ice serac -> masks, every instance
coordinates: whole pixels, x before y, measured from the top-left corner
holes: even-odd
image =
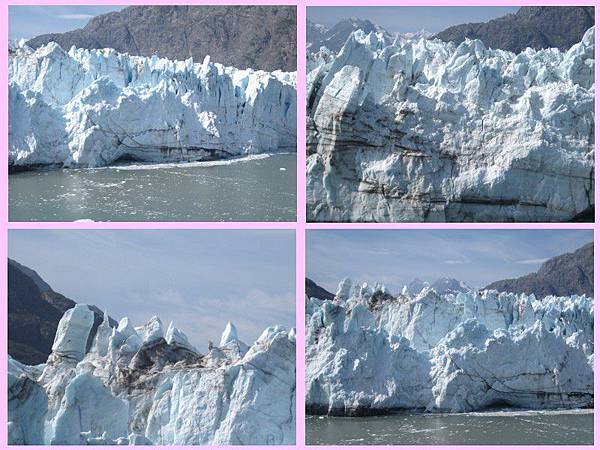
[[[486,49],[479,40],[466,40],[458,46],[436,40],[411,40],[388,45],[380,34],[353,33],[337,56],[324,50],[309,59],[307,81],[307,214],[310,221],[553,221],[580,220],[590,216],[594,208],[594,49],[594,28],[590,28],[580,42],[564,52],[554,49],[537,50],[527,49],[520,54]]]
[[[427,287],[414,297],[406,290],[400,296],[392,296],[383,287],[355,284],[347,279],[340,284],[344,287],[334,300],[306,298],[306,409],[308,413],[339,415],[360,415],[381,414],[396,410],[417,408],[429,411],[454,412],[476,411],[497,406],[544,409],[592,407],[593,403],[593,299],[585,296],[558,297],[550,296],[544,298],[493,291],[473,291],[442,295]]]
[[[20,168],[44,166],[97,167],[128,159],[143,161],[162,162],[221,159],[250,154],[294,150],[296,145],[296,72],[242,70],[213,63],[206,57],[203,63],[194,63],[192,59],[177,61],[120,54],[111,49],[87,50],[72,48],[67,52],[53,42],[34,50],[21,46],[11,53],[9,64],[9,167]]]
[[[26,366],[11,358],[9,362],[9,444],[111,445],[136,444],[175,445],[294,444],[295,437],[295,332],[281,327],[269,327],[250,348],[238,339],[234,329],[231,325],[223,347],[211,347],[208,355],[202,355],[189,343],[185,334],[171,323],[164,334],[160,318],[154,316],[143,326],[135,328],[128,319],[122,319],[117,328],[111,328],[107,318],[100,326],[90,349],[85,355],[84,308],[79,305],[63,316],[60,341],[43,367]],[[83,347],[84,354],[80,359],[72,357],[78,352]]]
[[[84,358],[86,350],[86,344],[94,319],[93,313],[85,304],[78,304],[64,314],[59,323],[52,348],[53,353],[62,357],[72,359],[78,361]]]

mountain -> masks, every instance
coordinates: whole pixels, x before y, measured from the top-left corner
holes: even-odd
[[[333,300],[336,295],[328,291],[315,283],[315,282],[308,278],[305,278],[305,295],[311,298],[316,298],[325,300]]]
[[[440,278],[431,283],[416,278],[407,285],[404,292],[414,296],[420,293],[425,287],[430,287],[436,290],[440,295],[453,294],[461,292],[469,292],[473,290],[463,282],[452,278]]]
[[[553,258],[543,263],[538,271],[519,278],[502,280],[492,283],[484,288],[516,293],[534,294],[538,298],[550,295],[558,296],[583,295],[593,298],[594,290],[594,254],[593,243],[589,243],[571,253],[567,253]]]
[[[439,33],[435,37],[447,42],[462,43],[465,38],[481,40],[488,48],[508,50],[517,53],[529,47],[536,49],[555,47],[565,51],[581,40],[586,31],[594,25],[594,6],[577,6],[571,7],[553,6],[531,7],[521,7],[516,14],[511,14],[483,23],[471,23],[452,26]]]
[[[472,291],[472,289],[468,285],[461,281],[451,278],[441,278],[432,283],[432,287],[441,295],[449,294],[464,293]]]
[[[332,27],[328,28],[322,25],[307,21],[307,48],[314,52],[318,51],[321,47],[325,47],[335,53],[339,52],[348,38],[354,31],[361,30],[367,34],[374,32],[382,33],[386,41],[390,43],[394,40],[394,36],[381,27],[365,19],[349,18],[344,19],[337,23]]]
[[[8,258],[8,351],[11,356],[22,363],[33,365],[45,362],[50,354],[59,321],[64,312],[74,307],[76,303],[72,300],[52,290],[49,284],[44,281],[35,271]],[[103,312],[95,306],[91,306],[94,316],[94,321],[90,335],[89,346],[94,335],[103,318]],[[110,326],[116,326],[117,322],[110,318]]]
[[[159,56],[174,60],[183,60],[193,57],[194,61],[201,62],[207,54],[213,61],[243,69],[250,68],[271,71],[279,69],[289,71],[296,71],[296,6],[132,6],[119,11],[96,16],[83,28],[60,34],[45,34],[29,40],[26,45],[37,48],[52,41],[56,42],[66,51],[73,47],[89,49],[112,48],[119,52],[142,56]]]

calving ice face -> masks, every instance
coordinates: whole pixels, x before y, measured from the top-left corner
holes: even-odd
[[[594,208],[594,66],[595,37],[592,7],[529,7],[486,24],[457,25],[435,35],[408,35],[400,30],[394,35],[370,24],[341,22],[330,30],[329,39],[346,29],[347,39],[339,51],[310,45],[307,66],[307,219],[316,222],[524,222],[592,220]],[[393,26],[402,27],[408,16],[427,29],[427,14],[444,17],[443,21],[458,20],[461,8],[446,8],[438,13],[419,12],[421,8],[389,8],[389,15],[398,18]],[[467,15],[486,16],[486,7],[462,11]],[[357,14],[371,14],[371,8],[357,8]],[[319,20],[319,8],[312,8],[313,20]],[[553,31],[540,36],[547,27]]]
[[[99,445],[148,444],[175,445],[224,444],[291,444],[295,438],[295,379],[295,332],[281,327],[268,328],[250,347],[239,340],[234,325],[228,324],[219,345],[211,347],[205,356],[189,343],[184,333],[170,324],[166,331],[158,317],[152,318],[146,325],[134,328],[127,318],[121,320],[117,328],[110,327],[108,315],[97,329],[90,350],[86,353],[86,342],[95,317],[86,305],[78,305],[66,313],[60,322],[50,357],[45,365],[27,366],[9,357],[9,444]]]
[[[71,48],[68,52],[53,42],[34,50],[24,45],[13,50],[9,62],[10,135],[9,168],[32,168],[42,166],[69,167],[98,167],[127,159],[146,162],[168,162],[224,159],[247,154],[265,153],[295,149],[296,106],[295,73],[276,71],[271,73],[249,69],[241,70],[210,62],[210,56],[206,56],[203,63],[194,63],[192,58],[181,61],[121,54],[111,49],[91,50]]]
[[[500,405],[532,409],[573,408],[591,407],[593,403],[593,300],[584,296],[558,297],[552,296],[536,299],[535,295],[519,295],[489,291],[440,295],[434,289],[425,288],[419,294],[394,296],[381,286],[355,285],[349,280],[343,280],[333,301],[313,298],[307,300],[307,390],[306,407],[308,413],[339,415],[361,415],[382,414],[401,409],[423,409],[433,412],[464,412],[477,411]]]

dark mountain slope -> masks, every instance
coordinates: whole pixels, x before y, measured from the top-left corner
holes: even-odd
[[[8,348],[9,354],[17,360],[30,365],[44,363],[51,352],[52,345],[58,324],[64,312],[76,305],[74,301],[54,291],[50,287],[36,272],[29,268],[9,259],[8,264],[8,333],[9,337]],[[94,324],[88,340],[88,349],[99,325],[103,319],[103,314],[96,306],[89,306],[94,312]],[[117,322],[110,318],[111,325],[116,326]]]
[[[594,25],[594,7],[590,6],[563,7],[558,6],[545,6],[541,7],[521,7],[516,14],[511,14],[483,23],[469,23],[450,27],[435,36],[443,41],[461,43],[465,38],[479,39],[487,46],[494,49],[503,49],[518,53],[528,47],[536,49],[554,47],[565,50],[581,40],[584,33]]]
[[[545,262],[538,271],[516,279],[500,280],[489,285],[484,289],[494,289],[500,291],[531,294],[535,294],[537,298],[549,295],[566,296],[575,294],[580,295],[584,294],[593,298],[593,274],[594,256],[593,243],[589,243],[572,253],[567,253],[553,258]]]
[[[315,282],[308,278],[305,278],[305,293],[309,298],[313,298],[312,297],[324,300],[333,300],[335,296],[334,294],[328,291],[315,283]]]
[[[184,60],[190,57],[201,63],[206,55],[210,55],[212,61],[240,68],[252,68],[272,71],[278,69],[289,71],[296,71],[296,9],[292,6],[133,6],[124,9],[95,17],[83,28],[60,34],[45,34],[32,39],[26,44],[35,48],[54,40],[67,51],[73,45],[80,48],[111,48],[134,55],[150,56],[154,54],[171,59]]]

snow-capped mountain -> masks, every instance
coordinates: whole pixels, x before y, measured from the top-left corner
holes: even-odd
[[[127,318],[121,320],[117,328],[110,327],[107,316],[96,332],[91,349],[86,352],[86,342],[93,323],[93,312],[85,305],[79,304],[65,313],[60,322],[48,361],[39,366],[27,366],[9,357],[8,390],[8,444],[54,444],[58,445],[125,444],[186,445],[293,444],[295,440],[295,331],[276,327],[267,328],[251,347],[239,340],[234,326],[228,323],[218,347],[210,345],[207,355],[201,355],[189,342],[185,334],[171,324],[165,329],[157,316],[141,327],[134,327]]]
[[[420,293],[423,289],[430,288],[435,289],[437,293],[442,295],[449,294],[456,294],[461,292],[465,293],[474,290],[464,282],[451,278],[444,277],[436,280],[431,283],[417,278],[413,280],[402,289],[403,294],[407,294],[413,296],[415,296]]]
[[[337,55],[314,61],[307,76],[307,216],[309,221],[346,221],[369,222],[406,221],[565,221],[591,216],[594,204],[594,28],[590,28],[579,43],[564,52],[555,49],[529,50],[516,54],[500,50],[489,50],[478,40],[466,40],[458,46],[437,40],[421,40],[389,45],[376,33],[354,32]]]
[[[292,150],[296,148],[296,72],[241,70],[211,62],[208,56],[201,65],[190,59],[183,61],[131,56],[108,49],[91,51],[73,48],[67,52],[53,42],[34,51],[27,47],[19,47],[9,59],[9,166],[21,168],[54,165],[72,167],[96,167],[110,164],[120,159],[157,162],[219,159],[248,154]]]
[[[392,296],[382,285],[355,284],[346,278],[340,283],[334,301],[306,297],[306,408],[309,413],[339,415],[360,415],[383,414],[395,410],[421,408],[430,411],[468,412],[501,405],[507,407],[544,409],[593,407],[593,380],[594,340],[593,299],[585,296],[549,297],[538,299],[533,296],[487,291],[440,295],[434,289],[425,289],[417,295]]]
[[[340,21],[331,28],[307,20],[307,48],[309,54],[317,52],[324,47],[335,54],[341,49],[352,33],[359,30],[363,31],[365,34],[374,33],[378,33],[388,46],[397,40],[404,41],[423,38],[427,39],[433,35],[425,30],[417,32],[409,32],[403,33],[391,32],[367,19],[352,18],[348,18]]]

